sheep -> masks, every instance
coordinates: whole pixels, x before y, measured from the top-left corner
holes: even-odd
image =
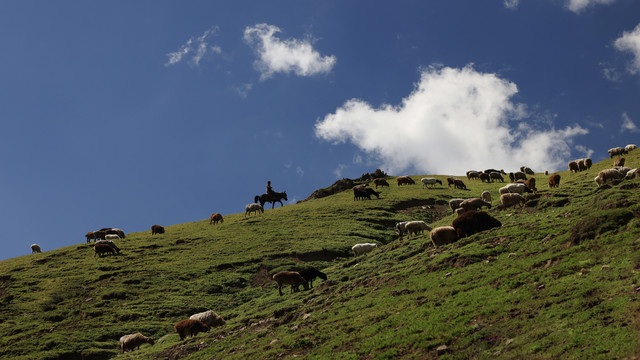
[[[150,337],[146,337],[140,333],[131,334],[125,335],[120,338],[120,346],[121,354],[129,350],[139,349],[140,345],[147,343],[154,345],[154,340]]]
[[[189,319],[198,320],[202,322],[211,328],[214,327],[225,325],[226,323],[224,319],[216,314],[213,310],[206,310],[208,311],[198,313],[191,315]]]
[[[382,178],[377,178],[372,180],[375,185],[376,190],[378,186],[384,187],[385,186],[389,187],[390,186],[386,179]]]
[[[463,213],[453,220],[452,226],[455,228],[458,238],[462,238],[473,235],[473,234],[493,228],[502,226],[502,223],[498,220],[492,217],[487,213],[483,211],[477,211],[471,210]]]
[[[537,189],[535,186],[536,182],[535,178],[531,177],[525,181],[525,185],[531,190],[535,192]]]
[[[405,228],[409,238],[412,238],[412,235],[415,234],[421,233],[426,230],[426,231],[430,231],[431,229],[432,228],[423,221],[411,221],[405,225]]]
[[[614,167],[624,167],[625,163],[625,158],[623,157],[617,157],[614,161]]]
[[[594,179],[594,180],[598,186],[602,186],[604,184],[602,180],[598,174]]]
[[[481,173],[479,176],[479,178],[481,182],[485,182],[489,183],[492,182],[491,177],[489,174],[485,173]]]
[[[529,193],[533,192],[524,184],[520,183],[512,183],[500,188],[499,193],[500,195],[508,193],[517,193],[522,194],[525,192]]]
[[[120,250],[115,243],[111,240],[99,240],[95,242],[94,246],[100,244],[105,244],[111,247],[116,253],[120,253]]]
[[[116,253],[115,249],[108,244],[104,243],[96,243],[94,246],[94,257],[98,254],[101,258],[103,254],[108,253],[115,255]]]
[[[499,172],[493,172],[489,174],[492,181],[497,180],[504,182],[504,178],[502,176]]]
[[[459,215],[466,211],[466,209],[464,208],[459,207],[453,212],[457,215]]]
[[[273,275],[272,279],[277,282],[279,294],[281,296],[283,296],[281,289],[283,285],[291,285],[291,294],[298,289],[299,285],[304,285],[305,290],[309,290],[309,286],[307,281],[298,272],[290,271],[282,271]]]
[[[449,187],[454,184],[454,182],[456,178],[452,177],[447,177],[446,179],[448,184],[448,188]]]
[[[411,177],[407,176],[401,176],[396,178],[397,182],[397,185],[400,186],[404,184],[415,184],[415,182]]]
[[[185,319],[187,320],[182,320],[175,324],[174,327],[175,332],[179,334],[180,340],[184,340],[187,337],[192,336],[196,336],[200,332],[209,332],[209,326],[199,320],[189,319]]]
[[[91,239],[96,240],[96,236],[95,232],[91,231],[92,232],[89,232],[85,235],[87,244],[88,243],[90,243]]]
[[[156,234],[163,234],[165,233],[165,229],[163,226],[159,225],[152,225],[151,230],[151,232],[152,236]]]
[[[257,215],[258,212],[263,213],[264,213],[264,207],[257,203],[250,203],[252,204],[247,204],[245,207],[245,217],[253,212],[255,212]]]
[[[529,175],[534,175],[534,173],[532,169],[528,167],[523,167],[525,166],[521,167],[521,172],[522,172]]]
[[[618,147],[610,149],[608,151],[610,158],[613,158],[614,156],[628,154],[628,151],[621,147]]]
[[[477,210],[482,207],[484,206],[490,209],[491,207],[491,203],[485,201],[480,198],[471,198],[465,200],[461,203],[459,207],[463,209],[465,210],[463,211],[473,210]]]
[[[31,244],[30,247],[32,251],[32,254],[37,253],[41,253],[41,247],[37,244]]]
[[[526,201],[524,197],[520,194],[516,193],[505,193],[507,194],[502,194],[500,198],[502,206],[506,209],[507,208],[512,206],[515,207],[516,205],[520,205],[520,207],[523,207]]]
[[[471,171],[467,171],[466,175],[468,180],[474,179],[478,179],[480,174],[479,172],[474,170],[469,170]]]
[[[309,282],[309,283],[310,288],[314,288],[312,283],[315,278],[318,277],[324,280],[327,280],[327,275],[314,267],[309,267],[301,269],[297,270],[297,271],[305,280]]]
[[[371,251],[379,245],[375,243],[360,243],[353,246],[352,249],[355,258],[356,257],[362,255]]]
[[[453,213],[454,212],[455,212],[458,207],[459,209],[460,203],[461,203],[465,200],[461,198],[454,198],[449,201],[449,205]]]
[[[587,170],[587,165],[586,167],[585,159],[577,159],[576,162],[578,166],[579,171],[583,171]]]
[[[454,187],[457,189],[462,189],[466,190],[467,189],[466,186],[461,180],[457,179],[455,180],[454,181]]]
[[[485,190],[481,194],[481,199],[485,201],[490,203],[491,201],[491,196],[490,192]]]
[[[626,179],[634,179],[640,177],[640,173],[638,172],[638,168],[634,168],[626,173],[625,178]]]
[[[409,224],[409,221],[402,221],[404,222],[400,222],[396,223],[395,228],[395,232],[401,237],[402,237],[404,232],[406,232],[406,231],[405,227],[408,222]]]
[[[441,226],[443,227],[438,227],[431,230],[429,236],[435,248],[439,245],[443,245],[455,242],[457,239],[457,234],[455,228],[451,226]]]
[[[623,173],[616,169],[607,169],[600,171],[599,175],[598,175],[602,183],[605,184],[608,182],[615,182],[616,180],[623,179],[625,175],[625,173]]]
[[[522,180],[526,180],[527,178],[526,174],[523,172],[515,172],[514,175],[514,181],[516,181],[520,179]]]
[[[426,186],[428,188],[435,186],[436,183],[443,185],[442,181],[438,179],[434,178],[422,178],[421,181],[423,184],[423,188]]]
[[[211,224],[215,225],[219,222],[222,224],[224,221],[222,214],[218,213],[213,213],[210,217],[210,226]]]
[[[105,240],[117,240],[122,238],[119,235],[115,234],[106,234],[105,236]]]
[[[548,182],[549,188],[558,188],[560,183],[560,180],[561,178],[559,174],[555,174],[550,176]]]
[[[353,188],[354,196],[354,201],[357,200],[364,199],[365,197],[370,200],[372,195],[377,196],[375,197],[379,199],[381,192],[377,192],[373,189],[369,188],[361,188],[355,187]]]
[[[590,158],[586,158],[585,161],[585,163],[587,167],[587,169],[590,169],[592,165],[592,159]]]
[[[629,144],[625,146],[625,151],[627,151],[628,152],[633,150],[637,148],[638,147],[634,144]]]
[[[631,169],[631,168],[623,166],[617,166],[612,168],[620,172],[624,175],[626,175]]]

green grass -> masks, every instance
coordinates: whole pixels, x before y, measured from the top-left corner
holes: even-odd
[[[540,196],[521,209],[498,210],[500,183],[489,184],[465,180],[467,191],[440,186],[424,190],[416,174],[417,185],[396,186],[392,178],[379,199],[355,201],[350,191],[245,217],[243,213],[225,215],[225,223],[213,226],[204,220],[167,227],[165,235],[151,237],[150,232],[129,234],[119,243],[122,255],[93,257],[92,247],[82,244],[0,262],[0,358],[25,359],[141,359],[151,358],[212,359],[276,358],[302,356],[309,359],[482,358],[570,358],[603,359],[631,357],[638,351],[638,296],[640,260],[640,192],[637,179],[595,193],[594,176],[613,162],[608,159],[581,173],[560,172],[562,179],[559,189],[547,189],[547,176],[535,174]],[[454,217],[446,204],[453,197],[478,197],[483,190],[491,191],[494,206],[488,211],[504,225],[434,250],[427,235],[399,239],[392,229],[396,221],[424,220],[435,226],[450,225]],[[312,265],[328,274],[328,281],[315,280],[313,290],[279,296],[269,277],[273,272]],[[212,309],[228,320],[225,326],[183,341],[172,331],[174,323],[204,309]],[[158,341],[122,356],[117,353],[119,336],[138,331]],[[354,260],[349,248],[358,242],[377,242],[383,246]],[[625,156],[628,164],[640,164],[640,151]],[[438,354],[437,348],[446,344],[447,350]],[[445,182],[446,175],[434,176]]]

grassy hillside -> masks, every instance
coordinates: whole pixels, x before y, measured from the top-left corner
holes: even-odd
[[[454,190],[446,185],[424,190],[416,174],[417,185],[384,187],[381,198],[354,202],[351,190],[244,218],[244,214],[225,215],[224,224],[213,226],[206,220],[166,227],[166,234],[132,233],[118,243],[123,252],[116,256],[94,257],[92,248],[79,239],[78,245],[0,262],[0,358],[23,359],[212,359],[287,358],[294,357],[340,359],[381,358],[575,358],[604,359],[630,357],[638,351],[640,280],[640,204],[638,180],[626,181],[610,189],[597,191],[593,179],[599,170],[612,166],[612,159],[594,165],[590,171],[573,174],[563,171],[560,189],[548,189],[547,176],[536,174],[540,197],[530,200],[524,209],[497,210],[500,183],[490,184],[464,180],[470,190]],[[399,220],[425,220],[434,226],[449,225],[454,218],[446,203],[452,197],[478,197],[483,190],[491,191],[494,207],[488,212],[504,225],[434,250],[427,236],[398,239],[392,227]],[[269,277],[273,272],[312,265],[328,274],[328,281],[316,280],[314,289],[280,297]],[[176,322],[210,308],[228,320],[225,326],[182,342],[172,328]],[[155,346],[143,345],[139,350],[119,356],[117,348],[119,336],[138,331],[157,340]],[[349,248],[358,242],[377,242],[383,246],[354,260]],[[625,156],[629,167],[640,166],[640,150]]]

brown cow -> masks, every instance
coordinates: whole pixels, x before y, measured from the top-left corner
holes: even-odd
[[[218,222],[223,223],[223,216],[219,213],[215,213],[210,216],[210,225],[213,224],[217,224]]]

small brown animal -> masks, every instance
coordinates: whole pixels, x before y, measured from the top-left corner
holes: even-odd
[[[98,254],[101,258],[103,254],[108,253],[115,255],[116,253],[114,249],[112,247],[105,243],[96,243],[94,246],[94,253],[95,251],[94,257]]]
[[[282,296],[283,294],[281,290],[283,285],[291,285],[291,293],[301,285],[304,285],[305,290],[309,290],[308,282],[297,272],[291,271],[282,271],[273,275],[272,279],[277,282],[278,286],[279,295]]]
[[[152,345],[154,344],[154,339],[145,336],[140,333],[133,334],[125,335],[120,338],[121,350],[121,354],[128,350],[132,350],[135,348],[139,348],[141,344],[148,343]]]
[[[551,175],[549,179],[549,187],[552,188],[558,188],[560,183],[560,175],[558,174],[553,174],[555,175]]]
[[[179,322],[174,325],[175,332],[179,334],[182,341],[185,338],[191,336],[196,336],[200,332],[209,332],[209,326],[199,320],[191,319],[187,319]]]
[[[151,227],[151,231],[152,235],[159,234],[164,234],[165,232],[165,230],[163,226],[158,225],[154,225]]]
[[[215,225],[216,224],[219,222],[222,224],[224,220],[222,215],[219,213],[215,213],[210,216],[210,225],[213,224]]]

